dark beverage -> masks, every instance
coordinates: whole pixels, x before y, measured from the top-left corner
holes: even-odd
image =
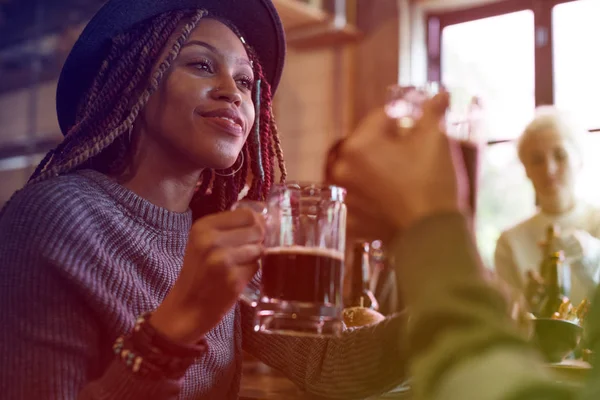
[[[388,258],[381,242],[376,240],[371,246],[370,263],[373,267],[372,269],[374,285],[374,295],[379,305],[378,311],[384,315],[391,315],[396,312],[403,309],[401,302],[402,297],[398,292],[395,273],[393,266]]]
[[[377,301],[374,295],[369,288],[370,279],[369,274],[370,270],[369,253],[370,245],[365,242],[357,242],[354,246],[352,270],[351,292],[348,307],[354,307],[369,308],[374,310],[378,310],[379,306]]]
[[[267,249],[262,261],[262,295],[277,300],[319,303],[332,305],[341,304],[343,259],[342,253],[333,250],[295,246],[279,247]]]
[[[462,156],[469,184],[469,205],[474,218],[477,210],[478,181],[479,179],[480,161],[480,149],[477,144],[467,141],[459,141]]]
[[[289,182],[284,184],[274,185],[265,202],[242,201],[240,204],[266,215],[268,220],[265,242],[266,250],[261,262],[262,281],[259,290],[253,285],[248,285],[240,298],[254,309],[253,329],[258,332],[296,336],[331,337],[339,336],[343,330],[342,276],[343,272],[343,251],[346,227],[345,188],[315,183]],[[310,247],[317,243],[321,248]]]

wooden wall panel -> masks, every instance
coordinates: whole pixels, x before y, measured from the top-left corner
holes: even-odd
[[[375,108],[384,106],[386,87],[397,82],[399,69],[398,64],[399,33],[397,1],[388,0],[384,1],[358,0],[357,24],[359,29],[365,36],[356,47],[355,59],[354,92],[356,96],[354,100],[354,126],[371,111]]]
[[[27,167],[25,168],[13,169],[5,171],[0,170],[0,208],[9,200],[13,193],[22,188],[27,181],[34,169]]]
[[[326,151],[334,140],[347,132],[349,128],[349,113],[352,103],[349,90],[349,50],[342,48],[324,48],[316,50],[304,51],[289,50],[285,70],[275,103],[275,111],[288,169],[289,179],[318,181],[322,179],[323,168]]]
[[[31,97],[30,90],[26,88],[15,91],[6,93],[0,96],[0,145],[23,142],[27,141],[31,124],[30,117],[30,101]],[[36,103],[36,108],[34,124],[34,136],[37,138],[60,138],[61,136],[56,114],[56,105],[55,98],[57,81],[52,81],[37,86]]]
[[[300,180],[321,180],[326,151],[334,140],[350,133],[371,110],[384,104],[386,87],[398,80],[398,16],[396,0],[358,0],[356,13],[358,28],[365,34],[358,43],[310,50],[299,50],[289,49],[285,70],[275,103],[275,110],[288,167],[289,178]]]

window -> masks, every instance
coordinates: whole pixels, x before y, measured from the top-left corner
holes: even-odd
[[[600,154],[600,134],[593,133],[589,135],[585,144],[585,149],[583,170],[578,177],[577,188],[577,193],[583,198],[594,204],[600,204],[600,183],[597,175],[600,173],[600,157],[597,156]]]
[[[469,98],[475,96],[480,97],[483,101],[486,123],[486,135],[488,140],[513,138],[517,136],[525,123],[531,119],[535,105],[534,86],[534,16],[532,11],[527,10],[518,12],[451,25],[442,30],[441,68],[444,85],[448,87],[452,95],[453,107],[462,109],[453,111],[458,114],[464,114],[462,108],[469,104]]]
[[[485,148],[481,169],[481,179],[479,188],[476,227],[476,236],[481,255],[486,265],[492,266],[494,253],[497,239],[503,230],[525,219],[535,211],[535,197],[533,189],[526,178],[523,168],[517,156],[514,143],[506,142]]]
[[[580,0],[555,6],[552,13],[554,62],[554,93],[555,103],[558,107],[567,109],[578,114],[585,125],[590,129],[600,129],[600,52],[596,43],[600,37],[600,26],[597,21],[600,16],[600,0]]]
[[[449,88],[453,98],[452,111],[460,114],[470,98],[476,96],[481,99],[485,117],[485,124],[482,133],[487,143],[481,167],[482,178],[478,195],[477,240],[484,260],[492,267],[496,241],[501,232],[535,212],[534,192],[517,157],[514,140],[533,116],[536,105],[553,104],[576,115],[591,132],[587,138],[584,168],[578,178],[577,192],[588,201],[600,204],[600,186],[596,182],[600,164],[600,93],[600,52],[596,50],[596,38],[600,37],[600,29],[596,23],[600,12],[600,0],[505,0],[471,9],[428,15],[428,72],[430,81],[439,79]]]
[[[598,174],[600,170],[600,116],[600,51],[597,51],[597,39],[600,35],[600,28],[597,24],[600,13],[600,0],[579,0],[558,4],[552,9],[553,49],[553,65],[554,101],[557,107],[567,110],[579,119],[582,125],[592,132],[587,139],[585,149],[583,170],[578,178],[577,192],[580,196],[593,203],[600,204],[600,186],[598,182]]]

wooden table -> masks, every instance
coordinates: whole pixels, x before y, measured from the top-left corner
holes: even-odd
[[[244,361],[241,383],[240,394],[240,400],[273,400],[277,399],[296,400],[308,400],[316,399],[316,397],[311,397],[307,394],[299,389],[288,379],[279,373],[257,361]]]
[[[280,373],[254,359],[246,355],[244,360],[240,391],[239,396],[240,400],[326,400],[326,399],[313,395],[308,394],[299,389],[288,379]],[[388,397],[384,395],[380,400],[391,399],[404,399],[408,400],[410,396],[403,397],[399,396]]]
[[[326,400],[316,396],[307,394],[299,389],[288,379],[280,373],[254,359],[246,358],[244,362],[241,383],[240,395],[239,400]],[[578,385],[581,385],[587,376],[591,367],[589,364],[581,361],[571,361],[567,360],[562,363],[549,366],[555,373],[561,382]],[[391,399],[410,399],[410,393],[407,393],[404,398],[402,395],[396,396],[389,396],[383,395],[380,400]]]

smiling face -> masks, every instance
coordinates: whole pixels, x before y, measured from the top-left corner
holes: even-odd
[[[149,99],[137,122],[144,132],[141,139],[154,141],[173,163],[185,163],[197,169],[209,168],[224,169],[234,164],[254,123],[255,113],[252,97],[252,89],[254,85],[254,73],[247,53],[244,46],[236,34],[223,23],[213,19],[202,19],[185,44],[158,89]]]

